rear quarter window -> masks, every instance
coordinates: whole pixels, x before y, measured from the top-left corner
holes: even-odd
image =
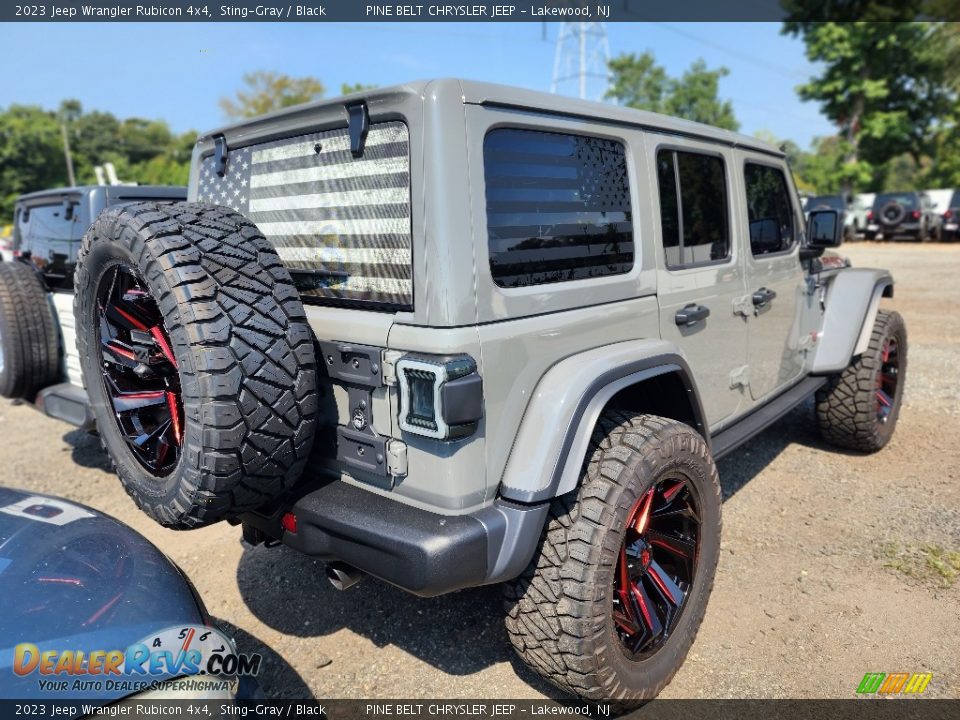
[[[625,146],[619,141],[570,134],[504,128],[491,130],[484,140],[484,163],[488,238],[491,274],[497,286],[512,288],[624,274],[631,270],[634,260],[633,221]]]

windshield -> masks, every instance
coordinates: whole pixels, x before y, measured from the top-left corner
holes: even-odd
[[[809,199],[806,206],[807,210],[821,209],[825,207],[841,211],[845,210],[846,206],[841,196],[828,195],[830,196],[819,196]]]
[[[918,207],[916,194],[912,193],[901,192],[899,193],[884,193],[877,195],[874,204],[874,209],[878,210],[884,206],[893,203],[898,204],[907,209],[913,209]]]

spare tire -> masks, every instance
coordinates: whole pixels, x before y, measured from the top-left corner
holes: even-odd
[[[57,326],[44,285],[35,270],[24,262],[0,262],[0,395],[7,398],[32,399],[39,390],[58,381],[60,373],[59,338]]]
[[[77,340],[84,382],[104,445],[127,492],[143,511],[161,524],[177,528],[198,527],[254,509],[287,490],[299,479],[313,443],[317,408],[314,342],[298,293],[272,246],[251,222],[232,210],[196,203],[163,204],[144,202],[103,212],[84,236],[75,276]]]
[[[907,210],[902,204],[894,200],[892,200],[883,205],[879,213],[880,222],[884,225],[892,227],[898,225],[906,218]]]

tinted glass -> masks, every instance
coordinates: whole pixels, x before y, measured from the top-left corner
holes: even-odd
[[[720,157],[661,149],[657,158],[661,211],[661,225],[667,266],[674,267],[721,261],[730,256],[730,251],[726,188],[723,161]],[[679,178],[679,200],[677,196],[677,178]]]
[[[487,134],[484,144],[487,219],[491,270],[495,282],[502,287],[518,287],[627,273],[632,268],[634,255],[632,213],[624,146],[619,142],[573,135],[514,129],[496,129]]]
[[[666,262],[669,267],[679,266],[683,264],[681,254],[679,222],[679,208],[677,193],[674,153],[661,151],[657,160],[662,236]]]
[[[30,242],[42,243],[71,240],[73,222],[64,218],[65,210],[62,204],[31,207],[25,222],[21,226],[21,230],[24,234],[24,239]],[[29,235],[25,234],[28,227]]]
[[[879,210],[884,206],[893,203],[898,204],[907,209],[914,209],[918,208],[917,194],[900,192],[898,193],[883,193],[876,196],[874,203],[874,209]]]
[[[795,232],[794,219],[788,188],[784,174],[780,169],[768,166],[748,163],[745,167],[745,181],[747,200],[751,250],[754,255],[759,255],[787,251],[793,244]],[[812,202],[808,204],[808,210],[815,210],[816,206]]]

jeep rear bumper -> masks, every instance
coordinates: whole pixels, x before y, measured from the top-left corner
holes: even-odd
[[[524,505],[501,499],[478,511],[462,515],[441,515],[407,505],[342,481],[333,481],[306,491],[268,513],[259,512],[242,515],[245,539],[273,538],[298,551],[328,561],[338,560],[417,595],[429,597],[464,588],[499,582],[518,576],[529,563],[537,546],[549,504]],[[280,518],[291,512],[296,519],[296,532],[284,529]]]

